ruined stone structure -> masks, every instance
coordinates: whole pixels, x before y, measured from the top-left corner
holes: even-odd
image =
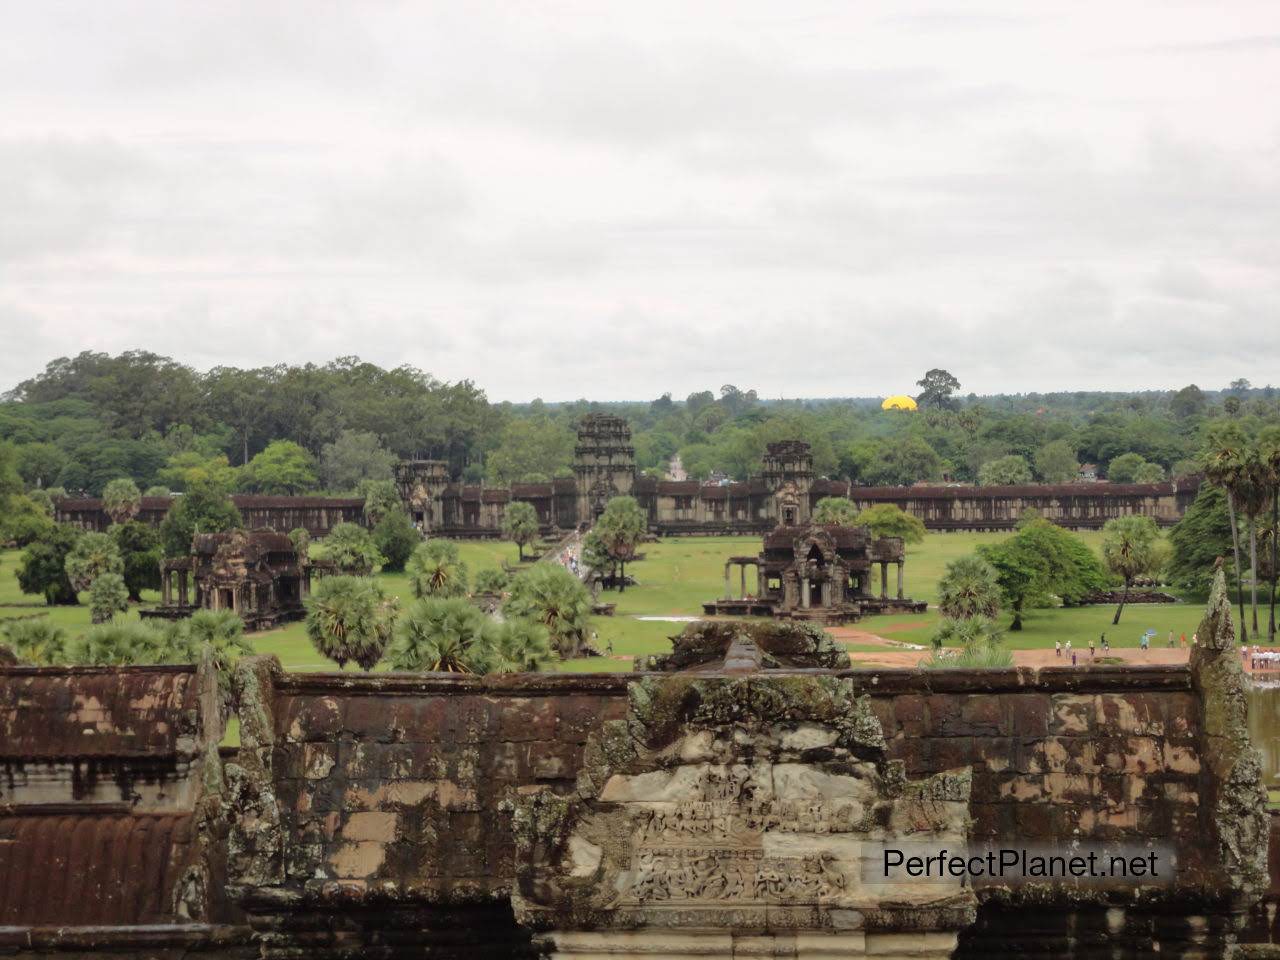
[[[660,535],[764,534],[779,523],[805,524],[822,497],[849,497],[860,509],[889,502],[921,518],[930,530],[1011,530],[1028,507],[1064,527],[1097,528],[1113,517],[1134,514],[1149,516],[1164,526],[1177,522],[1197,495],[1198,479],[1152,484],[1082,484],[987,487],[958,486],[852,487],[847,482],[815,477],[808,445],[797,440],[769,444],[758,475],[745,482],[712,483],[661,480],[637,475],[629,427],[623,418],[592,414],[581,421],[572,475],[544,483],[519,483],[499,488],[451,482],[445,461],[407,461],[397,465],[395,479],[409,514],[421,528],[443,538],[499,537],[505,504],[515,500],[533,505],[544,528],[569,530],[592,521],[612,495],[633,495],[648,513],[650,528]],[[287,532],[303,526],[314,536],[324,536],[337,522],[364,522],[361,500],[348,498],[239,496],[233,497],[248,528]],[[99,499],[65,499],[57,505],[57,519],[89,529],[104,530],[109,521]],[[139,519],[158,524],[172,503],[171,498],[143,498]]]
[[[234,611],[243,619],[248,630],[264,630],[304,615],[303,599],[309,594],[313,567],[305,558],[300,557],[288,535],[265,530],[238,531],[194,536],[190,556],[166,559],[162,563],[162,602],[158,607],[141,611],[143,618],[177,619],[185,617],[199,609]]]
[[[764,537],[762,552],[757,556],[731,556],[725,563],[725,597],[704,603],[704,612],[710,615],[767,616],[831,623],[851,622],[865,614],[891,612],[924,612],[926,603],[905,598],[904,571],[906,552],[902,538],[873,538],[867,528],[816,525],[788,525],[785,521]],[[889,596],[888,567],[896,568],[896,594]],[[754,567],[754,593],[747,593],[747,567]],[[734,597],[732,567],[738,567],[738,595]],[[879,566],[878,586],[873,570]]]
[[[910,671],[849,669],[847,656],[809,624],[693,624],[668,655],[645,660],[632,675],[411,675],[287,674],[270,658],[246,658],[236,671],[240,748],[220,756],[217,684],[207,668],[0,668],[0,949],[21,957],[85,956],[331,958],[732,957],[1183,958],[1227,957],[1241,935],[1274,940],[1275,905],[1250,913],[1267,893],[1268,825],[1256,751],[1246,738],[1246,695],[1224,587],[1220,579],[1189,666]],[[1164,879],[1101,887],[1070,880],[931,882],[875,875],[876,851],[886,844],[964,845],[1132,843],[1177,856]]]

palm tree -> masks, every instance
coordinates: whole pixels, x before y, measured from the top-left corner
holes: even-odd
[[[306,632],[317,652],[335,661],[342,670],[351,659],[368,671],[380,660],[390,639],[396,611],[395,598],[388,599],[375,581],[361,577],[338,575],[323,578],[315,587],[307,599]]]
[[[1270,583],[1268,637],[1269,642],[1274,642],[1276,634],[1276,603],[1277,581],[1280,576],[1280,565],[1277,561],[1277,541],[1280,537],[1280,427],[1270,425],[1259,434],[1257,445],[1259,459],[1264,469],[1262,475],[1271,500],[1270,549]]]
[[[202,651],[207,646],[210,650],[218,675],[219,686],[225,703],[231,704],[231,678],[233,667],[240,657],[254,654],[254,646],[244,634],[244,623],[233,610],[199,610],[183,623],[177,642],[182,648],[182,659],[186,662],[199,662]]]
[[[927,668],[970,667],[991,668],[1013,666],[1012,654],[1002,647],[1004,633],[990,617],[974,616],[962,619],[950,618],[944,619],[932,639],[934,650],[930,658],[920,663]],[[959,646],[962,651],[957,655],[943,654],[943,648]]]
[[[146,664],[158,662],[167,648],[164,635],[161,631],[140,623],[106,624],[94,627],[68,644],[66,651],[67,662],[78,664],[116,666],[136,664]]]
[[[548,631],[553,646],[562,657],[567,659],[579,655],[584,645],[591,611],[590,595],[584,585],[568,571],[557,564],[541,563],[514,578],[510,586],[510,593],[503,605],[503,613],[506,618],[524,619],[543,625]]]
[[[1239,534],[1236,507],[1244,476],[1244,450],[1246,443],[1244,435],[1238,424],[1231,422],[1216,424],[1209,432],[1207,447],[1201,457],[1206,479],[1223,490],[1226,496],[1229,521],[1232,537],[1236,587],[1240,616],[1241,642],[1246,642],[1248,637],[1244,611]]]
[[[414,602],[395,625],[393,642],[387,656],[389,664],[393,670],[462,673],[486,673],[489,665],[485,628],[492,622],[477,608],[462,598],[438,598],[426,597]]]
[[[453,542],[438,539],[427,541],[416,548],[405,565],[413,595],[419,599],[429,597],[445,598],[466,596],[468,588],[468,575],[467,566],[460,558],[457,546]]]
[[[14,619],[4,624],[3,633],[5,641],[20,659],[38,665],[54,664],[61,661],[66,643],[66,631],[44,616],[32,619]]]
[[[1257,585],[1259,577],[1259,568],[1257,552],[1257,519],[1266,509],[1271,499],[1268,472],[1269,468],[1257,443],[1250,443],[1244,451],[1241,482],[1241,506],[1247,520],[1250,552],[1251,610],[1252,628],[1255,639],[1259,633],[1257,607]]]
[[[1163,557],[1157,546],[1159,542],[1159,531],[1152,519],[1147,517],[1131,515],[1114,518],[1106,522],[1103,528],[1103,558],[1109,570],[1121,578],[1124,585],[1122,596],[1113,619],[1113,625],[1118,624],[1132,584],[1137,577],[1145,575],[1157,568]]]
[[[492,660],[490,666],[491,672],[536,672],[543,669],[552,656],[549,632],[540,624],[520,619],[512,619],[501,623],[495,623],[489,637],[489,644]]]
[[[141,494],[133,480],[128,478],[118,478],[108,482],[104,488],[102,498],[104,508],[114,524],[121,524],[133,518],[140,508]]]
[[[1001,595],[997,572],[987,563],[978,556],[965,556],[950,563],[938,585],[939,600],[938,607],[944,617],[963,620],[977,616],[993,618],[999,614]]]

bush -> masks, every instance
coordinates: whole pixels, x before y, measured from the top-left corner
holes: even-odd
[[[26,594],[43,594],[48,605],[74,605],[78,603],[77,593],[66,573],[66,561],[79,536],[79,531],[70,525],[57,524],[44,537],[28,545],[23,554],[17,573],[20,589]]]
[[[474,588],[476,593],[500,594],[507,588],[510,579],[507,573],[499,569],[493,568],[486,568],[477,574]]]
[[[404,571],[407,561],[415,548],[421,541],[421,535],[404,510],[398,505],[385,513],[375,526],[372,536],[375,546],[384,558],[383,571]]]
[[[102,574],[95,578],[89,588],[89,606],[92,624],[101,624],[109,621],[118,613],[128,611],[128,592],[123,578],[120,574],[112,572]]]
[[[110,535],[118,548],[123,564],[123,575],[130,601],[140,602],[142,589],[159,590],[161,586],[160,566],[162,559],[159,534],[154,528],[135,520],[113,525],[110,529]]]
[[[106,624],[94,627],[67,645],[66,654],[67,661],[74,664],[117,666],[166,662],[171,647],[164,632],[140,623]]]
[[[305,528],[299,527],[290,531],[288,535],[291,542],[297,554],[300,563],[305,563],[309,560],[310,554],[311,537],[309,531]]]
[[[884,503],[863,510],[856,519],[856,524],[868,527],[875,537],[897,537],[903,539],[904,543],[913,544],[923,542],[925,535],[925,527],[921,518],[902,510],[894,504]]]
[[[228,532],[241,526],[242,518],[224,488],[208,481],[198,481],[191,484],[187,492],[178,497],[161,524],[159,530],[164,556],[179,557],[189,555],[193,538],[197,530],[202,533]]]
[[[461,598],[425,598],[414,602],[395,626],[394,637],[387,659],[391,669],[409,671],[433,671],[478,674],[498,672],[537,671],[550,657],[549,635],[545,627],[519,618],[498,623]]]
[[[46,615],[36,618],[7,621],[3,626],[3,635],[8,646],[23,660],[39,665],[55,664],[62,660],[67,639],[65,630],[52,622]]]

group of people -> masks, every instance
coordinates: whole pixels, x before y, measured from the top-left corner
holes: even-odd
[[[1070,658],[1073,665],[1078,664],[1078,654],[1072,650],[1072,642],[1069,638],[1065,643],[1055,640],[1055,655],[1060,658],[1065,656]],[[1091,639],[1088,643],[1088,652],[1091,661],[1095,658],[1097,649],[1100,646],[1104,655],[1110,652],[1111,646],[1104,632],[1100,636],[1097,642]],[[1144,652],[1150,649],[1152,639],[1155,635],[1155,631],[1148,629],[1139,637],[1139,649]],[[1187,637],[1184,631],[1176,641],[1174,632],[1170,631],[1168,635],[1168,648],[1175,649],[1175,642],[1183,648],[1187,647]],[[1198,645],[1198,633],[1193,633],[1190,646],[1194,647]],[[1277,662],[1280,663],[1280,651],[1276,655]]]
[[[1280,650],[1263,648],[1255,644],[1242,646],[1242,654],[1246,668],[1252,671],[1275,671],[1280,670]]]

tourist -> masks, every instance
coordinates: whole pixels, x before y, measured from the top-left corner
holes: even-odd
[[[1106,638],[1105,633],[1102,633],[1100,637],[1100,645],[1104,653],[1109,653],[1109,649],[1110,649],[1108,640]]]
[[[1174,641],[1174,632],[1171,630],[1168,635],[1168,648],[1173,649],[1175,644]]]
[[[1055,656],[1061,659],[1062,655],[1062,645],[1060,640],[1055,640]]]
[[[1187,639],[1184,631],[1180,635],[1179,644],[1180,648],[1186,648],[1187,644]]]
[[[1089,651],[1091,660],[1093,660],[1095,656],[1095,645],[1094,641],[1090,638],[1089,645]]]
[[[1067,654],[1072,654],[1072,640],[1068,639],[1065,645],[1065,650]],[[1073,664],[1074,662],[1074,654],[1073,656]]]
[[[1077,665],[1077,654],[1073,652],[1071,656],[1072,658],[1072,665],[1075,666]],[[1069,645],[1069,640],[1068,643]]]
[[[1198,632],[1194,632],[1191,643],[1194,649],[1198,645]]]

